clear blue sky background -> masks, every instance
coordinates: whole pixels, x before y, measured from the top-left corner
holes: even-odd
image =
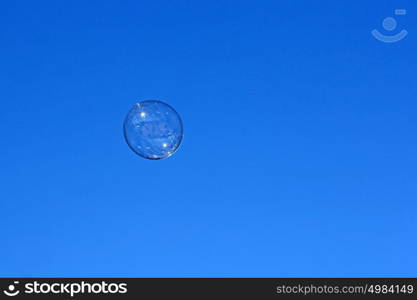
[[[415,1],[157,1],[3,1],[0,6],[0,154],[0,276],[372,276],[417,276],[417,97],[417,5]],[[146,99],[158,99],[169,103],[177,109],[184,121],[185,137],[180,151],[165,161],[147,161],[132,153],[123,140],[122,125],[125,114],[135,102]],[[380,22],[397,8],[408,8],[407,16],[397,16],[398,29],[408,29],[409,35],[398,44],[386,44],[375,40],[370,33],[373,28],[384,32]]]

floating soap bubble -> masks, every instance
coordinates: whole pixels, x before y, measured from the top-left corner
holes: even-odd
[[[127,143],[134,152],[144,158],[154,160],[164,159],[170,156],[178,149],[183,137],[183,127],[181,118],[175,110],[170,106],[163,102],[155,100],[148,100],[137,103],[133,107],[128,113],[124,121],[124,135]]]

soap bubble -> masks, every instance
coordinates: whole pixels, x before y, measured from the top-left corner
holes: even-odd
[[[178,149],[183,137],[183,127],[181,118],[175,110],[170,106],[163,102],[155,100],[147,100],[135,104],[128,113],[124,121],[124,135],[127,143],[134,152],[144,158],[154,160],[164,159],[170,156]]]

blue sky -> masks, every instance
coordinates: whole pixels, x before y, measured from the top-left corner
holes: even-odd
[[[5,1],[0,6],[0,134],[2,143],[0,159],[0,246],[0,276],[175,276],[302,277],[339,276],[416,276],[417,184],[417,84],[417,4],[413,1],[189,1]],[[123,117],[135,102],[146,99],[159,99],[172,105],[182,116],[185,134],[182,146],[173,157],[162,161],[147,161],[134,154],[124,142],[122,130]],[[381,43],[370,35],[372,29],[383,30],[381,21],[391,15],[398,20],[398,28],[410,31],[406,39],[394,44]],[[395,8],[407,8],[407,16],[394,16]]]

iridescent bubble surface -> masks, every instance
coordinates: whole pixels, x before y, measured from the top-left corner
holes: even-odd
[[[183,136],[183,126],[182,121],[178,113],[169,105],[163,102],[156,100],[145,100],[134,105],[127,115],[124,122],[124,135],[127,143],[134,152],[144,158],[154,160],[164,159],[170,156],[177,150],[181,143]]]

